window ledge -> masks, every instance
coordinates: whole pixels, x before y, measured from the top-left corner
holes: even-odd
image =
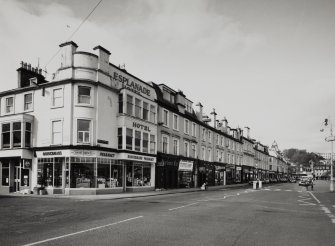
[[[62,108],[65,106],[63,105],[61,106],[52,106],[49,108],[53,109]]]

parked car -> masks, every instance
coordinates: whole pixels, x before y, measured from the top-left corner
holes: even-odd
[[[302,176],[304,177],[301,177],[299,182],[299,186],[306,186],[310,185],[311,181],[312,178],[307,176]]]
[[[290,178],[289,177],[288,182],[292,183],[296,183],[298,181],[294,178]]]

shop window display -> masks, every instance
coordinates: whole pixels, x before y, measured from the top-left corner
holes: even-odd
[[[72,157],[71,159],[70,176],[71,183],[70,188],[95,188],[96,185],[94,173],[94,162],[95,162],[94,158],[85,157],[87,158]]]
[[[127,181],[126,183],[128,187],[131,186],[151,186],[151,169],[150,165],[146,165],[141,163],[130,163],[132,164],[128,164],[126,168],[127,174]]]
[[[65,160],[64,158],[39,158],[38,161],[37,179],[38,185],[45,187],[53,187],[57,188],[62,187],[62,182],[63,176],[62,172],[63,164]]]
[[[9,163],[2,163],[2,186],[9,186]]]
[[[116,164],[114,160],[102,159],[98,159],[97,177],[97,181],[98,187],[96,188],[113,188],[122,187],[122,165],[120,165]]]

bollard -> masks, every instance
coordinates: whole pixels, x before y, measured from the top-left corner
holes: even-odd
[[[253,189],[257,189],[257,181],[253,181]]]
[[[262,186],[262,181],[259,181],[259,187],[261,190]]]

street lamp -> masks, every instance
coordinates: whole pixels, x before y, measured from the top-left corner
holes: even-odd
[[[328,142],[331,142],[331,161],[330,165],[331,169],[330,186],[330,192],[332,192],[334,191],[333,176],[333,143],[335,139],[334,134],[333,136],[332,122],[330,119],[330,136],[329,136],[324,139]],[[328,123],[328,119],[325,120],[325,124],[327,127]]]

